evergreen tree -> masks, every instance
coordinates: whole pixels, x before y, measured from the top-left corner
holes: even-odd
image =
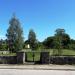
[[[37,42],[36,37],[36,36],[35,32],[31,29],[29,32],[28,39],[30,46],[32,50],[36,49]]]
[[[30,46],[32,50],[35,50],[37,45],[36,35],[34,31],[31,29],[29,32],[28,39]],[[34,58],[35,56],[34,51],[32,55],[33,57],[33,61],[34,63]]]
[[[20,24],[19,20],[14,16],[13,16],[9,22],[9,28],[8,28],[6,36],[7,36],[8,44],[9,50],[12,52],[16,52],[22,49],[23,47],[23,38],[22,34],[23,36],[23,31]]]

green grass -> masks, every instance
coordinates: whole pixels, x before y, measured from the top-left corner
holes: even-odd
[[[62,55],[75,55],[75,50],[70,50],[64,49],[62,53]]]
[[[33,61],[33,53],[32,52],[28,52],[27,55],[27,60],[32,61]],[[34,55],[34,61],[39,61],[40,59],[40,53],[35,52]]]
[[[63,49],[62,50],[61,56],[62,55],[75,55],[75,50]],[[50,49],[50,55],[53,55],[53,50],[56,50],[57,53],[57,50],[55,49]]]
[[[1,52],[0,56],[16,56],[16,53],[15,53],[3,54]]]
[[[62,49],[62,55],[75,55],[75,51],[74,50]],[[28,52],[27,55],[27,60],[32,61],[33,61],[33,59],[32,52]],[[34,59],[35,61],[39,61],[40,59],[40,53],[39,52],[35,52],[35,56]],[[53,55],[53,50],[57,50],[55,49],[45,49],[46,52],[46,50],[50,52],[50,55]]]

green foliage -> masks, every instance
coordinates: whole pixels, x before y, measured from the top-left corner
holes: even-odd
[[[29,31],[28,40],[28,41],[32,50],[36,49],[38,44],[37,43],[36,35],[34,31],[32,29]]]
[[[8,50],[8,44],[7,46],[6,40],[2,40],[1,38],[0,43],[0,50]]]
[[[39,51],[46,48],[44,46],[42,43],[43,42],[38,42],[37,49]]]
[[[70,36],[69,35],[65,33],[65,34],[62,35],[62,48],[67,49],[69,44],[70,44]]]
[[[75,40],[71,39],[70,38],[70,43],[68,45],[68,49],[70,49],[75,50]]]
[[[18,19],[15,18],[17,17],[13,17],[10,21],[9,24],[10,24],[8,29],[7,32],[6,36],[7,36],[8,43],[9,49],[11,52],[15,52],[22,49],[23,47],[23,38],[22,33],[23,35],[22,27],[21,29],[20,23]]]
[[[31,29],[29,32],[28,39],[30,46],[30,47],[32,50],[36,50],[37,48],[38,43],[37,45],[36,35],[35,32]],[[33,56],[33,62],[34,60],[34,52],[32,56]]]
[[[62,55],[75,55],[75,51],[72,49],[63,49],[62,51]]]
[[[68,45],[69,49],[75,50],[75,44],[70,44]]]
[[[16,53],[9,53],[7,54],[0,54],[0,56],[16,56]]]
[[[62,49],[67,49],[68,48],[68,44],[70,44],[70,36],[67,34],[66,34],[64,29],[56,29],[55,33],[56,31],[56,34],[55,35],[51,37],[46,37],[48,38],[44,40],[43,43],[44,47],[47,49],[51,48],[55,48],[59,50]]]
[[[55,48],[54,46],[55,50],[53,50],[53,54],[60,55],[61,55],[62,51],[61,43],[60,39],[56,37],[55,41],[54,42],[55,46],[54,44]]]
[[[68,44],[70,44],[70,38],[68,34],[66,34],[64,29],[56,29],[55,39],[54,43],[55,45],[55,49],[58,49],[58,55],[61,55],[62,51],[62,49],[63,49],[66,48],[64,49],[68,48]]]
[[[55,33],[56,31],[55,38],[55,47],[58,51],[58,55],[61,55],[62,51],[62,41],[63,37],[61,37],[65,34],[65,30],[63,29],[56,29]]]
[[[34,61],[39,61],[40,59],[40,52],[34,52]],[[33,53],[32,52],[28,52],[27,55],[27,60],[29,61],[33,61]]]
[[[70,44],[75,44],[75,40],[74,39],[70,39]]]
[[[0,50],[7,50],[7,45],[5,43],[4,45],[0,45]]]
[[[46,46],[44,47],[48,49],[49,48],[54,48],[54,37],[49,37],[43,41],[43,45]]]

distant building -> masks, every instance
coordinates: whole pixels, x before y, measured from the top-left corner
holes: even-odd
[[[29,46],[31,45],[27,44],[26,43],[25,48],[29,49],[31,47]]]

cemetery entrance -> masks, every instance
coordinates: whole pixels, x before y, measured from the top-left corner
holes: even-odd
[[[31,63],[35,63],[33,64],[38,63],[40,62],[40,52],[36,51],[29,51],[24,53],[26,54],[25,57],[25,62]]]
[[[39,51],[28,51],[24,52],[18,52],[17,55],[17,62],[20,64],[49,64],[50,63],[49,56],[50,58],[49,53],[50,52],[43,51],[45,52]]]
[[[32,64],[30,63],[37,64],[49,64],[50,60],[49,62],[49,56],[50,58],[49,53],[48,51],[29,51],[31,52],[26,52],[25,54],[26,58],[25,56],[25,62],[29,63]]]

